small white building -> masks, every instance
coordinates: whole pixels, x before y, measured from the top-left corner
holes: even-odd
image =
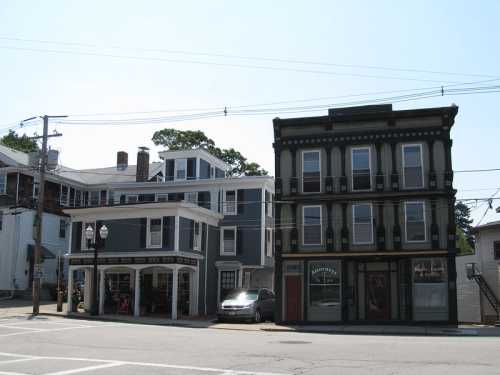
[[[460,322],[479,322],[492,323],[497,320],[497,314],[491,304],[486,297],[481,291],[477,283],[474,279],[467,279],[466,264],[474,263],[477,270],[497,298],[500,298],[500,220],[478,226],[474,230],[476,240],[475,249],[475,255],[457,256],[456,260],[457,270],[457,283],[458,317]]]

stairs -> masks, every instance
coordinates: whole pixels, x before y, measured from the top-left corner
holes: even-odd
[[[497,321],[499,320],[500,312],[500,302],[499,300],[480,272],[477,268],[475,263],[470,263],[466,265],[467,277],[468,279],[475,280],[479,287],[481,291],[497,314]]]

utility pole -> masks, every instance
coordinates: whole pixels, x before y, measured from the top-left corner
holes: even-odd
[[[47,163],[47,146],[48,138],[61,136],[63,134],[56,133],[52,135],[48,135],[48,126],[50,118],[62,118],[68,116],[53,116],[43,115],[43,135],[38,137],[34,137],[31,139],[42,139],[42,147],[39,166],[39,186],[36,218],[35,219],[35,250],[34,259],[33,282],[33,315],[39,315],[41,279],[42,275],[41,269],[42,251],[42,222],[45,199],[45,175]]]

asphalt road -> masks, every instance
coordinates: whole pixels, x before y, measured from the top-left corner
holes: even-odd
[[[0,317],[0,375],[29,374],[120,374],[177,374],[182,375],[211,374],[237,375],[248,374],[346,374],[455,374],[500,374],[500,337],[450,337],[339,335],[285,332],[239,331],[214,329],[155,326],[42,317],[31,319],[20,317]]]

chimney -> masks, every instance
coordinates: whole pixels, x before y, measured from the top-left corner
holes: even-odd
[[[118,151],[120,152],[117,152],[117,162],[116,166],[117,170],[125,170],[128,166],[128,156],[127,152],[122,151]]]
[[[149,149],[146,147],[139,147],[139,150],[137,156],[136,178],[136,182],[144,182],[148,181],[149,177]]]

